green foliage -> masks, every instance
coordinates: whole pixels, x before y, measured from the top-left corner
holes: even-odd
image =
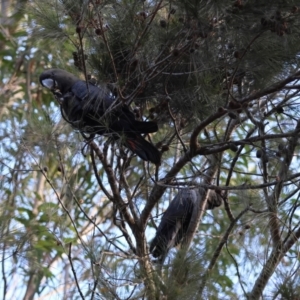
[[[228,299],[270,297],[290,300],[298,295],[299,198],[298,141],[300,1],[204,1],[200,0],[150,1],[111,0],[103,1],[45,0],[10,3],[9,9],[1,11],[0,46],[0,172],[0,249],[2,282],[0,286],[4,299],[33,299],[38,296],[71,299]],[[159,168],[145,163],[109,137],[95,137],[97,152],[91,157],[92,145],[63,121],[56,100],[39,86],[38,77],[43,70],[52,67],[65,69],[84,79],[93,77],[109,88],[119,101],[127,103],[139,119],[157,121],[160,131],[148,137],[162,152],[162,163]],[[189,249],[172,249],[162,267],[153,259],[147,248],[162,215],[179,189],[185,187],[204,189],[200,202],[205,200],[209,188],[222,193],[224,205],[200,216]]]

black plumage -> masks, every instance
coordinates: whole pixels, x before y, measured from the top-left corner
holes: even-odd
[[[201,189],[183,189],[179,191],[168,207],[163,216],[160,223],[155,236],[150,245],[150,251],[154,258],[158,258],[159,262],[162,264],[170,249],[180,244],[184,244],[189,228],[192,223],[197,221],[196,219],[197,211],[200,207],[201,195],[205,195],[205,191]],[[221,205],[222,203],[222,196],[214,191],[211,190],[208,197],[205,209],[212,209]]]
[[[150,245],[150,251],[155,258],[159,258],[162,263],[168,252],[172,247],[176,247],[178,244],[182,243],[186,234],[191,221],[193,212],[198,198],[198,193],[196,190],[186,189],[181,189],[172,201],[167,209],[164,213],[159,226],[157,230],[155,238],[152,241]]]
[[[120,139],[123,144],[145,161],[150,161],[156,164],[160,164],[160,153],[157,148],[143,138],[141,134],[156,132],[158,129],[156,122],[145,122],[136,120],[134,115],[130,110],[128,106],[117,102],[116,99],[109,90],[95,86],[90,83],[81,80],[69,72],[59,69],[50,69],[43,72],[40,76],[40,83],[45,87],[51,90],[60,104],[63,117],[73,128],[77,129],[83,133],[92,135],[111,135],[115,139]]]

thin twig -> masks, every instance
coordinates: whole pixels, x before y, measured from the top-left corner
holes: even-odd
[[[187,152],[187,149],[180,136],[176,123],[176,121],[172,113],[169,101],[168,101],[167,105],[168,107],[168,111],[171,118],[173,122],[175,130],[177,137],[179,140],[184,150],[184,152]]]
[[[72,243],[70,243],[69,246],[68,256],[72,271],[78,291],[80,295],[83,300],[85,299],[80,288],[77,277],[76,272],[74,268],[71,255],[71,251]]]
[[[235,266],[239,282],[244,294],[246,300],[247,298],[247,293],[244,287],[243,281],[241,277],[241,275],[239,271],[239,267],[237,262],[236,261],[234,257],[231,253],[228,248],[228,239],[226,242],[226,248],[227,252],[233,261],[233,262]]]
[[[116,179],[111,165],[109,165],[107,161],[95,142],[93,140],[90,144],[90,145],[100,160],[106,172],[110,186],[112,190],[114,202],[117,206],[120,212],[123,214],[126,221],[131,228],[131,230],[135,231],[135,223],[133,219],[129,213],[127,209],[127,205],[124,202],[120,195],[119,190],[117,183],[117,179]]]
[[[105,238],[107,242],[111,244],[117,249],[122,252],[126,255],[130,255],[128,253],[123,250],[114,243],[110,240],[112,239],[107,238],[106,234],[103,232],[95,221],[87,215],[87,214],[82,208],[76,196],[71,189],[70,189],[72,196],[77,205],[80,210],[89,221],[92,224],[96,227],[101,234]],[[57,151],[58,153],[59,158],[61,165],[62,163],[62,159],[59,151]],[[67,183],[68,181],[64,172],[63,174],[64,178],[64,179]],[[93,151],[92,148],[91,151]],[[58,145],[57,148],[58,150]],[[57,143],[57,140],[56,141]]]
[[[95,299],[94,298],[95,292],[96,292],[96,288],[98,284],[98,279],[96,279],[94,283],[94,285],[92,291],[91,300]]]
[[[201,297],[208,278],[210,273],[214,267],[221,253],[222,249],[227,242],[230,235],[234,227],[237,222],[249,209],[249,206],[239,213],[239,214],[230,224],[223,236],[219,244],[213,254],[210,262],[205,272],[202,276],[202,280],[200,280],[201,284],[197,294]]]
[[[93,148],[90,148],[90,152],[94,174],[99,185],[101,189],[107,197],[108,199],[112,201],[113,199],[112,195],[109,193],[103,184],[101,179],[98,173],[97,167],[95,161],[94,152]]]

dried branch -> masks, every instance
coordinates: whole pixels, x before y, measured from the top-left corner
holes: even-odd
[[[146,204],[141,214],[139,223],[141,227],[141,228],[145,228],[147,222],[150,216],[152,209],[163,194],[167,187],[168,186],[162,185],[160,185],[158,181],[155,186],[153,188],[150,194],[149,199]],[[189,150],[173,165],[173,166],[170,171],[169,171],[161,182],[165,184],[169,184],[173,180],[176,175],[182,168],[185,164],[189,162],[191,158],[191,154]]]
[[[197,142],[197,138],[199,134],[206,126],[214,121],[219,118],[225,115],[226,113],[226,111],[221,110],[213,114],[208,117],[198,125],[196,127],[193,131],[191,135],[190,142],[190,149],[191,153],[195,153],[196,151],[200,152],[200,149]]]
[[[294,81],[295,80],[299,79],[300,75],[300,71],[299,71],[291,75],[284,79],[272,85],[271,86],[256,92],[255,92],[249,96],[246,97],[239,102],[240,103],[242,104],[247,103],[253,100],[258,99],[265,96],[279,91],[285,88],[285,86],[289,83]]]
[[[255,136],[251,138],[248,138],[239,140],[235,140],[234,143],[236,145],[252,145],[256,142],[260,141],[264,139],[268,139],[268,140],[284,138],[291,137],[295,136],[300,130],[298,127],[297,130],[293,131],[289,133],[279,134],[266,134],[264,137],[260,136]],[[194,154],[195,155],[199,154],[202,155],[206,155],[218,153],[228,149],[230,149],[230,143],[233,143],[229,141],[227,142],[218,143],[214,144],[205,146],[198,148]]]

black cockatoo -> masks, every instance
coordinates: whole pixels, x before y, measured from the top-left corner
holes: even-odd
[[[104,135],[108,134],[112,135],[114,139],[120,139],[123,144],[145,161],[150,161],[156,164],[160,164],[160,153],[157,148],[143,138],[140,134],[156,132],[158,129],[156,122],[145,122],[136,120],[134,114],[129,110],[128,106],[117,104],[116,99],[110,91],[96,86],[81,80],[74,75],[64,70],[58,69],[49,69],[40,74],[40,83],[45,87],[51,90],[60,104],[62,114],[64,119],[74,127],[83,133],[94,135],[95,134]]]
[[[150,251],[154,258],[158,258],[159,263],[163,263],[166,256],[171,248],[183,243],[191,223],[196,221],[197,210],[200,206],[198,202],[200,199],[199,189],[181,189],[172,201],[163,215],[155,236],[150,245]],[[222,204],[222,196],[211,190],[207,200],[206,209],[212,209]]]

